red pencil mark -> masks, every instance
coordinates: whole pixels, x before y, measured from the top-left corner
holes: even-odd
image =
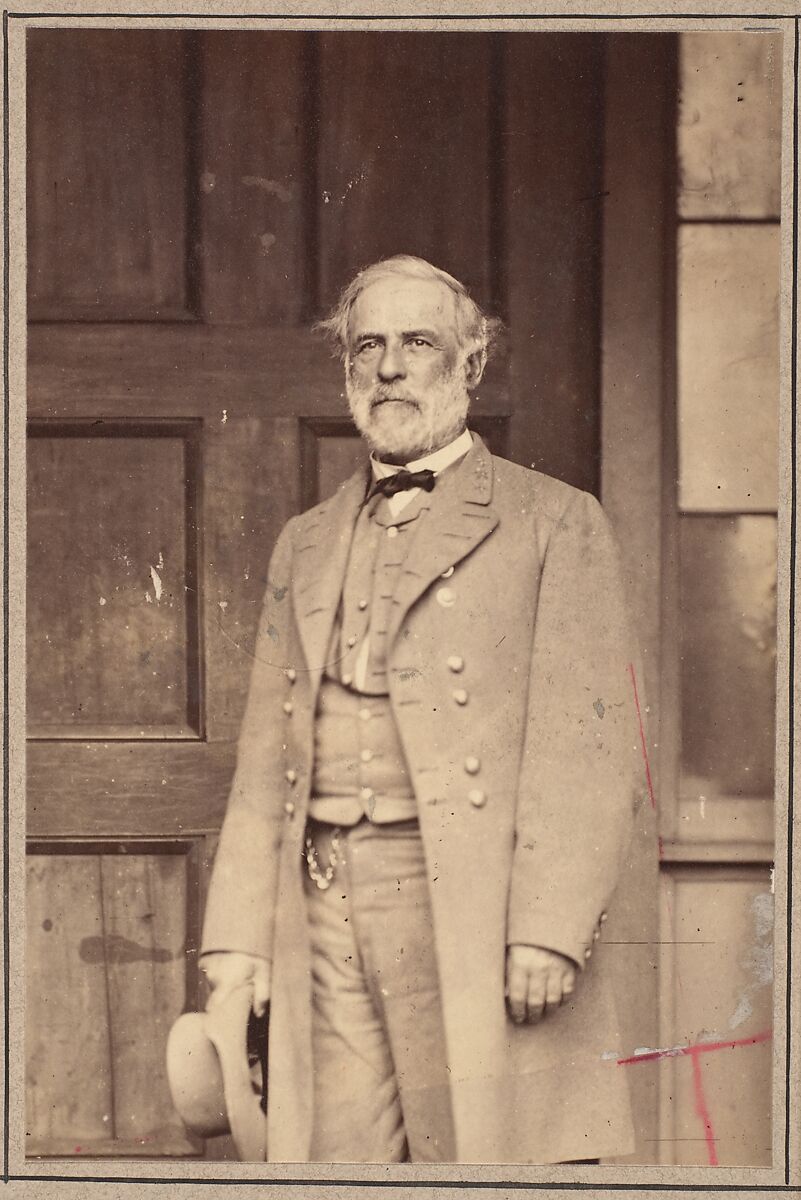
[[[629,662],[628,670],[631,677],[634,694],[635,703],[638,719],[642,750],[645,768],[648,790],[652,808],[656,808],[656,803],[651,774],[644,729],[639,699],[635,672],[633,664]]]
[[[772,1036],[772,1030],[767,1030],[750,1037],[726,1041],[696,1043],[683,1047],[679,1046],[644,1053],[617,1060],[617,1065],[627,1065],[638,1062],[651,1061],[672,1057],[689,1056],[692,1061],[693,1083],[695,1098],[695,1112],[703,1126],[709,1164],[716,1167],[718,1163],[714,1130],[704,1091],[701,1064],[701,1055],[708,1052],[767,1042]]]
[[[767,1030],[750,1037],[728,1041],[710,1042],[700,1042],[685,1046],[678,1046],[636,1054],[625,1058],[617,1059],[617,1065],[627,1065],[635,1063],[673,1057],[678,1057],[700,1053],[735,1048],[741,1046],[762,1043],[771,1039],[773,1030]]]
[[[693,1083],[695,1095],[695,1111],[703,1125],[706,1143],[709,1165],[718,1166],[718,1159],[715,1142],[716,1141],[709,1111],[704,1091],[699,1049],[695,1048],[691,1055],[693,1075]]]

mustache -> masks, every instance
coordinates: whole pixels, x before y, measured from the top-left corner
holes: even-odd
[[[420,405],[418,398],[412,393],[398,387],[379,385],[371,389],[365,397],[368,401],[371,409],[385,402],[402,402],[407,403],[419,409]]]

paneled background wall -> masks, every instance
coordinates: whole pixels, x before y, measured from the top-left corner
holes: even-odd
[[[386,34],[68,29],[28,34],[29,494],[29,916],[28,1150],[31,1155],[230,1155],[227,1143],[199,1145],[182,1131],[166,1094],[163,1065],[166,1030],[179,1011],[203,1001],[195,962],[205,883],[227,794],[267,561],[282,522],[335,488],[361,454],[342,396],[341,367],[309,329],[359,266],[397,252],[421,254],[463,279],[490,310],[506,318],[509,332],[474,405],[474,425],[497,451],[596,491],[599,477],[598,409],[604,63],[605,39],[585,35]],[[620,917],[624,937],[646,945],[636,1006],[627,1001],[639,1039],[655,1036],[656,991],[640,905]],[[639,1104],[643,1129],[653,1118],[653,1104]]]
[[[424,255],[464,280],[509,329],[475,402],[475,424],[496,451],[596,492],[601,482],[601,421],[617,421],[628,390],[643,436],[625,440],[615,511],[643,624],[647,686],[661,721],[652,756],[662,832],[663,930],[656,929],[656,854],[631,876],[606,931],[626,1014],[622,1058],[644,1048],[742,1040],[729,1054],[698,1053],[631,1063],[641,1161],[761,1163],[769,1161],[770,889],[775,576],[776,232],[778,185],[778,41],[765,35],[686,35],[679,60],[678,197],[672,189],[676,41],[669,36],[148,31],[76,29],[29,32],[29,788],[29,1154],[227,1155],[231,1147],[188,1139],[170,1108],[163,1072],[165,1034],[176,1014],[203,1001],[195,963],[204,887],[226,798],[267,559],[282,522],[335,488],[361,453],[347,418],[339,366],[309,329],[357,267],[399,250]],[[600,358],[624,276],[632,312],[625,370]],[[670,373],[646,375],[677,328],[677,408]],[[664,283],[677,257],[678,311],[661,312]],[[712,1140],[697,1107],[698,1072],[715,1122]],[[639,499],[675,474],[650,517]],[[608,255],[611,214],[624,231]],[[611,122],[625,150],[610,160]],[[664,573],[643,562],[664,547]],[[662,974],[662,1027],[657,1026],[657,975]]]
[[[781,38],[778,34],[688,33],[680,38],[676,274],[676,445],[669,450],[677,478],[665,516],[664,534],[670,553],[665,620],[671,661],[666,668],[677,684],[663,717],[663,886],[662,1045],[700,1044],[700,1053],[663,1062],[663,1130],[668,1161],[769,1165],[772,1159],[771,1094],[773,941],[773,815],[776,677],[776,597],[779,370],[779,226],[781,86]]]

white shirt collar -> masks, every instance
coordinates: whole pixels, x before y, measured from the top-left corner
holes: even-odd
[[[436,474],[442,471],[462,457],[469,451],[473,443],[470,431],[466,428],[456,439],[436,451],[421,458],[402,465],[391,464],[380,461],[371,453],[370,460],[374,478],[382,478],[387,477],[404,468],[411,471],[430,469]]]

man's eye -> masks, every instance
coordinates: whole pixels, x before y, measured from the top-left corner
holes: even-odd
[[[374,341],[367,341],[360,344],[357,351],[360,354],[366,351],[370,351],[375,349],[378,344]]]
[[[410,344],[416,347],[430,347],[431,343],[423,338],[415,338],[410,340]]]

